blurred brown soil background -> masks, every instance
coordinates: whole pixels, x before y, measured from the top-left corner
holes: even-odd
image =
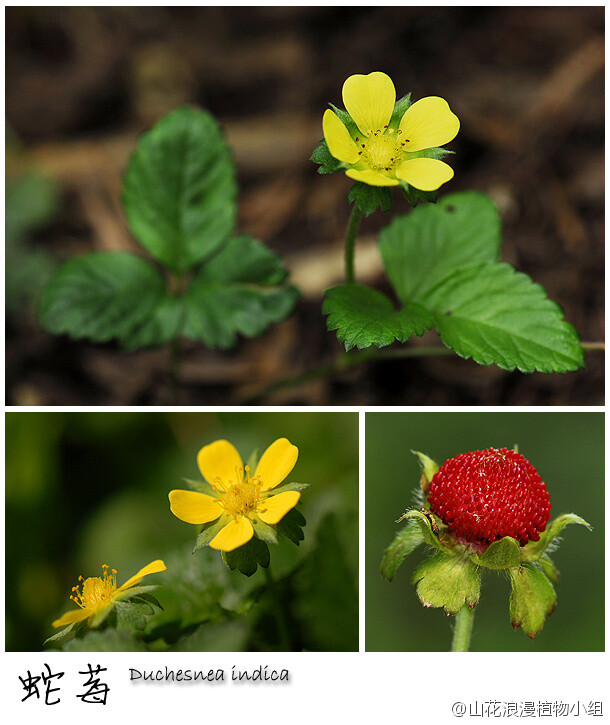
[[[13,7],[6,10],[7,123],[21,146],[7,149],[8,179],[33,167],[60,185],[59,207],[52,220],[30,234],[29,243],[61,260],[92,250],[139,249],[127,230],[119,201],[121,177],[138,135],[171,109],[186,102],[205,107],[221,122],[233,149],[239,181],[239,231],[252,233],[284,256],[302,295],[294,316],[256,340],[242,340],[235,350],[220,353],[183,340],[181,404],[232,404],[277,379],[331,362],[342,350],[320,311],[324,289],[342,280],[343,237],[349,213],[346,196],[351,184],[343,174],[319,176],[308,157],[321,137],[321,117],[328,101],[341,105],[341,83],[351,74],[382,70],[392,76],[399,96],[412,90],[414,99],[429,95],[444,96],[461,120],[461,133],[450,145],[455,177],[440,193],[477,189],[493,196],[505,222],[502,257],[545,287],[584,341],[604,340],[604,9],[600,7],[392,8],[253,7],[249,8],[85,8]],[[584,370],[564,375],[510,373],[451,356],[368,363],[331,378],[317,379],[263,397],[259,402],[271,404],[416,405],[559,405],[603,403],[603,351],[589,351]],[[6,318],[7,403],[15,405],[141,405],[171,403],[167,348],[126,353],[112,343],[101,345],[50,336],[38,328],[31,301]],[[376,232],[396,214],[410,211],[405,199],[395,190],[391,214],[377,212],[363,222],[356,251],[357,279],[388,291],[374,240]],[[430,333],[410,345],[438,345],[437,333]]]

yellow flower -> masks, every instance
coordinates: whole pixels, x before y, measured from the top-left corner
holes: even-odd
[[[78,605],[79,609],[70,610],[52,623],[53,627],[57,628],[84,620],[89,618],[89,626],[98,626],[115,602],[128,597],[135,593],[127,591],[133,587],[144,577],[150,574],[165,571],[166,567],[162,560],[155,560],[143,568],[130,578],[121,586],[117,588],[116,581],[117,570],[112,569],[109,575],[108,565],[102,565],[103,572],[102,577],[89,577],[83,581],[83,577],[79,576],[79,585],[72,588],[70,598]],[[82,585],[82,591],[78,590]]]
[[[236,448],[226,440],[218,440],[202,448],[199,452],[197,460],[201,474],[210,486],[210,495],[196,491],[174,490],[169,493],[170,507],[173,514],[183,521],[193,524],[204,524],[216,521],[213,527],[214,536],[208,544],[213,548],[227,552],[234,550],[250,541],[256,530],[277,524],[299,501],[300,492],[293,490],[271,493],[290,473],[297,461],[298,449],[285,438],[280,438],[268,447],[262,456],[253,476],[248,465],[244,466]]]
[[[410,105],[400,119],[392,119],[396,103],[396,94],[393,82],[385,73],[376,71],[366,75],[352,75],[344,82],[342,95],[345,107],[355,126],[350,131],[332,110],[326,110],[323,119],[324,136],[331,155],[349,167],[345,172],[348,177],[374,186],[397,186],[402,181],[422,191],[434,191],[453,177],[453,169],[439,159],[426,156],[426,150],[437,148],[450,141],[458,134],[460,122],[444,99],[434,96],[424,98]]]

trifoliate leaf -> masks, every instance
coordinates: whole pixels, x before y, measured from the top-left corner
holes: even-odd
[[[189,107],[177,109],[166,116],[150,131],[142,136],[130,161],[124,180],[123,201],[129,226],[137,239],[155,258],[178,274],[184,273],[217,249],[225,242],[233,230],[236,218],[234,169],[229,149],[216,122],[208,112]]]
[[[520,625],[529,637],[534,638],[542,628],[545,620],[545,616],[552,613],[556,604],[556,594],[553,586],[544,573],[531,564],[525,564],[508,570],[511,581],[510,610],[511,624],[516,630]]]
[[[382,293],[372,288],[361,285],[353,284],[334,287],[326,291],[323,306],[323,312],[328,315],[328,330],[337,330],[337,336],[348,351],[351,347],[365,348],[373,345],[380,347],[390,344],[396,340],[405,342],[414,334],[420,336],[433,325],[433,317],[418,304],[408,304],[401,310],[396,310],[390,300]]]
[[[540,534],[540,539],[536,542],[530,541],[522,548],[524,560],[535,560],[543,554],[568,524],[576,524],[583,525],[592,531],[592,527],[582,518],[572,513],[560,515],[547,524],[545,531]]]
[[[165,297],[165,285],[163,279],[150,263],[135,254],[118,253],[92,253],[69,261],[54,274],[43,291],[40,303],[40,319],[42,327],[55,334],[67,334],[75,338],[89,338],[95,341],[102,342],[115,338],[126,339],[147,320],[152,317],[156,308]]]
[[[413,583],[417,585],[417,593],[423,605],[427,607],[443,607],[448,614],[455,614],[465,605],[472,607],[477,604],[480,594],[480,578],[479,569],[466,558],[436,553],[421,564],[413,575]]]
[[[583,365],[583,351],[573,326],[563,320],[563,312],[556,304],[547,298],[544,289],[522,273],[517,273],[509,264],[500,263],[492,265],[477,265],[460,269],[451,274],[420,302],[436,315],[436,327],[444,343],[462,357],[471,357],[480,364],[489,365],[493,363],[506,370],[519,369],[523,373],[540,372],[546,373],[574,371]]]
[[[445,196],[437,205],[426,205],[413,210],[410,214],[398,217],[379,234],[379,246],[386,271],[400,300],[404,303],[415,301],[424,304],[430,291],[450,273],[458,268],[480,262],[495,262],[498,258],[499,248],[501,243],[500,220],[496,207],[488,197],[478,192],[464,192]]]
[[[122,346],[128,350],[144,347],[153,347],[160,346],[170,341],[179,335],[183,308],[181,299],[171,296],[166,292],[157,303],[148,317],[132,330],[128,335],[124,335],[121,339]]]
[[[477,557],[477,562],[482,566],[487,568],[499,570],[514,567],[519,565],[521,558],[520,547],[519,542],[508,536],[506,536],[501,539],[491,543],[483,553]]]
[[[183,335],[190,339],[203,342],[209,347],[229,348],[236,343],[238,334],[250,337],[259,336],[272,323],[281,321],[290,314],[298,297],[296,288],[282,285],[287,273],[282,264],[281,258],[261,243],[247,236],[239,236],[231,239],[220,252],[199,268],[183,298],[184,310]]]
[[[396,535],[392,543],[385,549],[381,565],[381,574],[390,581],[392,581],[398,569],[406,557],[425,541],[424,536],[419,525],[413,520],[399,532]]]
[[[356,204],[361,213],[368,216],[374,212],[378,207],[385,213],[391,208],[392,201],[390,192],[388,188],[383,186],[374,186],[361,182],[355,182],[348,193],[348,201]]]

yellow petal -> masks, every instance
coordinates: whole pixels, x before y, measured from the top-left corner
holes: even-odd
[[[355,164],[359,159],[358,148],[343,123],[333,111],[329,109],[325,111],[323,118],[323,133],[330,152],[337,160],[350,164]]]
[[[395,186],[400,183],[397,179],[390,178],[380,172],[369,169],[363,170],[350,169],[345,172],[347,176],[355,180],[374,186]]]
[[[221,515],[222,511],[219,500],[209,495],[194,491],[178,490],[173,490],[169,493],[170,509],[175,516],[181,520],[193,524],[204,524],[215,520]]]
[[[71,610],[65,613],[58,619],[52,622],[52,627],[57,628],[62,627],[72,623],[79,622],[89,617],[94,613],[94,609],[79,609]]]
[[[294,491],[288,491],[269,497],[259,504],[257,511],[260,518],[264,523],[271,524],[277,524],[285,515],[290,510],[297,504],[301,496],[300,492]]]
[[[218,440],[202,448],[198,453],[197,460],[200,471],[204,478],[219,491],[227,491],[230,485],[242,480],[243,472],[243,464],[239,453],[231,443],[225,440]]]
[[[292,444],[285,438],[280,438],[270,445],[263,454],[258,464],[255,475],[260,478],[261,484],[261,491],[266,491],[275,487],[285,479],[293,469],[298,457],[298,448]]]
[[[452,178],[454,174],[453,169],[445,163],[437,159],[425,158],[415,158],[403,162],[396,170],[396,175],[417,189],[424,191],[432,191],[437,189]]]
[[[393,112],[396,99],[395,87],[391,79],[384,72],[373,72],[367,75],[356,74],[349,77],[343,85],[343,101],[346,109],[362,133],[367,136],[377,130],[382,130],[389,122]]]
[[[209,545],[212,548],[227,552],[231,551],[247,543],[252,538],[254,530],[252,525],[249,519],[245,517],[240,517],[233,520],[222,529],[212,540]]]
[[[166,566],[162,560],[155,560],[141,569],[133,576],[126,581],[122,586],[118,587],[117,592],[122,591],[131,587],[138,583],[142,578],[148,575],[166,570]]]
[[[460,126],[459,118],[451,111],[447,101],[440,97],[430,96],[419,100],[409,107],[400,122],[399,128],[402,132],[402,141],[405,141],[404,151],[411,152],[441,146],[451,141],[458,133]]]

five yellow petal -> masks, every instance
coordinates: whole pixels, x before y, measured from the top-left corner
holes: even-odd
[[[295,466],[298,456],[298,448],[292,444],[285,438],[280,438],[270,445],[263,454],[257,466],[255,475],[261,479],[261,491],[266,491],[274,488],[282,482],[289,474]]]
[[[377,130],[383,129],[390,121],[396,101],[396,94],[394,84],[387,74],[377,71],[366,75],[355,74],[349,77],[344,83],[342,93],[345,108],[364,136],[368,136]]]
[[[209,545],[212,548],[228,552],[240,547],[248,542],[252,538],[254,531],[252,524],[247,517],[240,517],[233,520],[223,528],[212,540]]]
[[[170,509],[175,516],[186,523],[197,524],[203,524],[216,520],[223,512],[219,499],[213,497],[196,491],[177,490],[173,490],[169,493]]]
[[[235,447],[229,442],[225,440],[219,440],[202,448],[198,453],[197,460],[199,469],[205,480],[217,490],[226,491],[232,483],[237,483],[236,478],[240,469],[243,473],[243,465],[241,457]]]

